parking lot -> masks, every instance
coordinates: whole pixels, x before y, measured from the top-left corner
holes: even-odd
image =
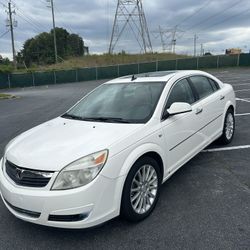
[[[209,71],[226,83],[232,84],[235,90],[237,99],[236,132],[233,142],[226,147],[221,148],[215,142],[175,173],[162,187],[160,199],[154,212],[149,218],[137,224],[131,224],[119,218],[114,219],[97,228],[81,230],[66,230],[44,227],[24,222],[16,218],[8,212],[1,200],[0,203],[0,249],[250,249],[250,68],[243,68],[239,69],[226,69]],[[0,158],[2,156],[5,145],[14,137],[20,133],[34,126],[60,115],[84,95],[104,81],[45,86],[34,88],[4,90],[0,92],[14,94],[20,98],[5,100],[0,100]]]

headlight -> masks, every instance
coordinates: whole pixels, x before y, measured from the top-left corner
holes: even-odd
[[[58,175],[52,187],[52,190],[62,190],[71,189],[83,186],[91,182],[99,173],[103,167],[107,159],[108,154],[108,150],[104,150],[87,156],[80,159],[70,164],[63,169]]]

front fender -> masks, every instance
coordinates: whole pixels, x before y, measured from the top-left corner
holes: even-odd
[[[150,152],[154,152],[158,154],[161,158],[163,162],[163,169],[165,165],[166,165],[164,153],[160,146],[156,144],[151,143],[147,143],[142,145],[131,152],[125,161],[122,167],[119,176],[127,175],[133,165],[139,158],[145,154]]]
[[[128,173],[133,165],[139,158],[145,154],[150,152],[154,152],[158,154],[161,158],[163,162],[163,167],[165,170],[166,162],[165,158],[166,160],[165,154],[159,145],[152,143],[145,143],[145,144],[135,147],[134,148],[125,150],[118,154],[112,157],[104,168],[101,174],[109,178],[117,178],[123,176],[127,176]]]

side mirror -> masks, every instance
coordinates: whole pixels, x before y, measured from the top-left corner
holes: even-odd
[[[190,112],[192,111],[192,108],[190,104],[183,102],[176,102],[172,104],[169,109],[165,109],[163,115],[163,119],[167,119],[169,116],[173,116],[179,114]]]
[[[177,102],[173,103],[167,111],[168,111],[169,115],[173,116],[174,115],[190,112],[192,111],[192,108],[190,104],[183,102]]]

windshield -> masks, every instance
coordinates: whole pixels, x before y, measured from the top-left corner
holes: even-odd
[[[129,83],[105,84],[100,86],[82,100],[75,106],[65,114],[63,116],[64,118],[75,119],[90,121],[110,122],[125,123],[145,123],[150,119],[154,111],[165,84],[159,82],[153,83],[149,82],[145,83],[140,82],[140,83],[131,82]]]

